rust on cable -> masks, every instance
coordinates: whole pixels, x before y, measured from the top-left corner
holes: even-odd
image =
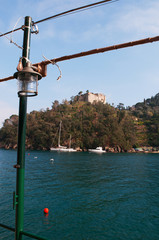
[[[54,63],[58,62],[72,59],[85,56],[91,55],[99,53],[101,53],[109,51],[121,49],[121,48],[132,47],[132,46],[144,44],[152,42],[159,41],[159,36],[155,36],[157,37],[147,38],[143,39],[129,42],[116,45],[108,46],[109,47],[99,48],[83,52],[70,55],[63,56],[58,58],[55,58],[47,61],[41,61],[43,62],[33,64],[34,66],[41,65],[47,65],[51,63],[51,61],[56,62]]]
[[[0,79],[0,82],[8,81],[9,80],[13,80],[14,78],[15,77],[11,76],[6,78]]]
[[[102,48],[99,48],[87,51],[74,54],[70,55],[63,56],[58,58],[53,58],[55,59],[48,60],[33,64],[33,66],[37,67],[39,73],[44,77],[46,77],[47,73],[47,65],[52,63],[53,62],[55,63],[72,59],[82,57],[99,53],[107,52],[109,51],[116,50],[120,49],[134,46],[143,44],[155,42],[159,41],[159,36],[154,36],[156,37],[142,39],[134,41],[124,43],[110,46]],[[6,78],[0,79],[0,82],[6,81],[14,79],[14,77],[12,76]]]

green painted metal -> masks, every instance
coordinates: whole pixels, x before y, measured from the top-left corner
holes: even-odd
[[[16,214],[15,229],[6,225],[0,223],[0,227],[6,228],[8,230],[15,232],[15,240],[22,240],[24,235],[28,237],[40,240],[47,240],[46,238],[40,237],[36,235],[23,231],[24,227],[24,189],[25,167],[25,144],[26,128],[26,124],[27,102],[27,97],[21,96],[19,98],[19,117],[18,136],[18,140],[17,159],[17,163],[14,167],[17,169],[16,182],[16,192],[17,193],[13,192],[13,210],[16,206]],[[24,29],[23,48],[22,59],[23,67],[27,66],[26,65],[26,61],[29,60],[30,56],[30,47],[31,31],[31,27],[32,21],[31,17],[27,16],[25,19]]]
[[[20,234],[21,238],[23,235],[25,236],[36,239],[41,240],[47,240],[49,239],[38,236],[34,234],[23,231],[21,231]],[[4,224],[1,224],[0,222],[0,227],[4,228],[10,231],[15,232],[15,228],[10,227]]]
[[[22,231],[20,234],[24,235],[28,237],[40,240],[47,240],[47,239],[33,234],[26,232]]]
[[[14,190],[13,195],[13,210],[16,208],[16,204],[18,204],[17,200],[18,196],[18,194],[17,196]]]
[[[17,202],[16,207],[16,214],[15,233],[15,240],[22,240],[22,234],[19,233],[23,231],[24,225],[24,187],[25,167],[25,145],[26,127],[26,123],[27,103],[27,97],[23,96],[19,98],[19,116],[18,137],[18,141],[17,158],[17,162],[16,169],[17,167],[16,186],[16,198]],[[24,29],[23,48],[22,59],[23,67],[27,66],[26,65],[26,59],[29,59],[30,55],[30,49],[31,29],[31,25],[32,21],[31,17],[27,16],[25,19]]]
[[[20,231],[20,237],[22,238],[23,235],[34,239],[41,240],[48,240],[48,239],[38,236],[34,234],[29,233],[24,231]],[[4,224],[1,224],[0,222],[0,227],[4,228],[13,232],[15,232],[15,228],[10,227]]]
[[[6,225],[2,224],[0,224],[0,227],[2,227],[8,230],[15,232],[15,229]]]

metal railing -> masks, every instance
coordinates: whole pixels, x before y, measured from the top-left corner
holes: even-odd
[[[20,231],[20,236],[26,236],[34,239],[41,240],[48,240],[45,238],[41,237],[34,234],[29,233],[24,231]],[[6,225],[0,223],[0,227],[4,228],[13,232],[15,232],[15,228],[10,227]]]

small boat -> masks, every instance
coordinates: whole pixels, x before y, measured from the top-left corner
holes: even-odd
[[[78,151],[72,148],[60,148],[59,151],[64,152],[76,152]]]
[[[50,150],[53,151],[66,152],[76,152],[78,151],[70,147],[68,149],[66,146],[62,146],[60,145],[56,148],[51,147]]]
[[[50,150],[53,151],[68,152],[76,152],[78,151],[72,148],[71,147],[71,136],[70,134],[70,139],[69,148],[65,147],[67,146],[62,146],[60,145],[61,131],[61,125],[62,121],[60,121],[59,138],[58,136],[58,147],[57,148],[51,147]]]
[[[59,145],[57,145],[59,146],[55,148],[53,147],[50,148],[51,151],[61,151],[65,149],[67,149],[67,147]]]
[[[98,147],[95,149],[88,149],[89,152],[98,153],[106,153],[106,151],[101,148],[103,147]]]
[[[72,148],[71,147],[71,134],[70,137],[69,148],[65,147],[60,147],[62,148],[58,151],[65,152],[76,152],[78,151]]]

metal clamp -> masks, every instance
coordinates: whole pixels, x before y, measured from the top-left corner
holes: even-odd
[[[13,195],[13,211],[18,203],[17,198],[18,198],[18,194],[17,196],[14,190]]]
[[[32,21],[32,26],[31,33],[33,33],[38,34],[39,32],[38,26],[33,22],[35,21]]]
[[[17,164],[12,167],[14,168],[20,168],[20,166],[21,165]]]

